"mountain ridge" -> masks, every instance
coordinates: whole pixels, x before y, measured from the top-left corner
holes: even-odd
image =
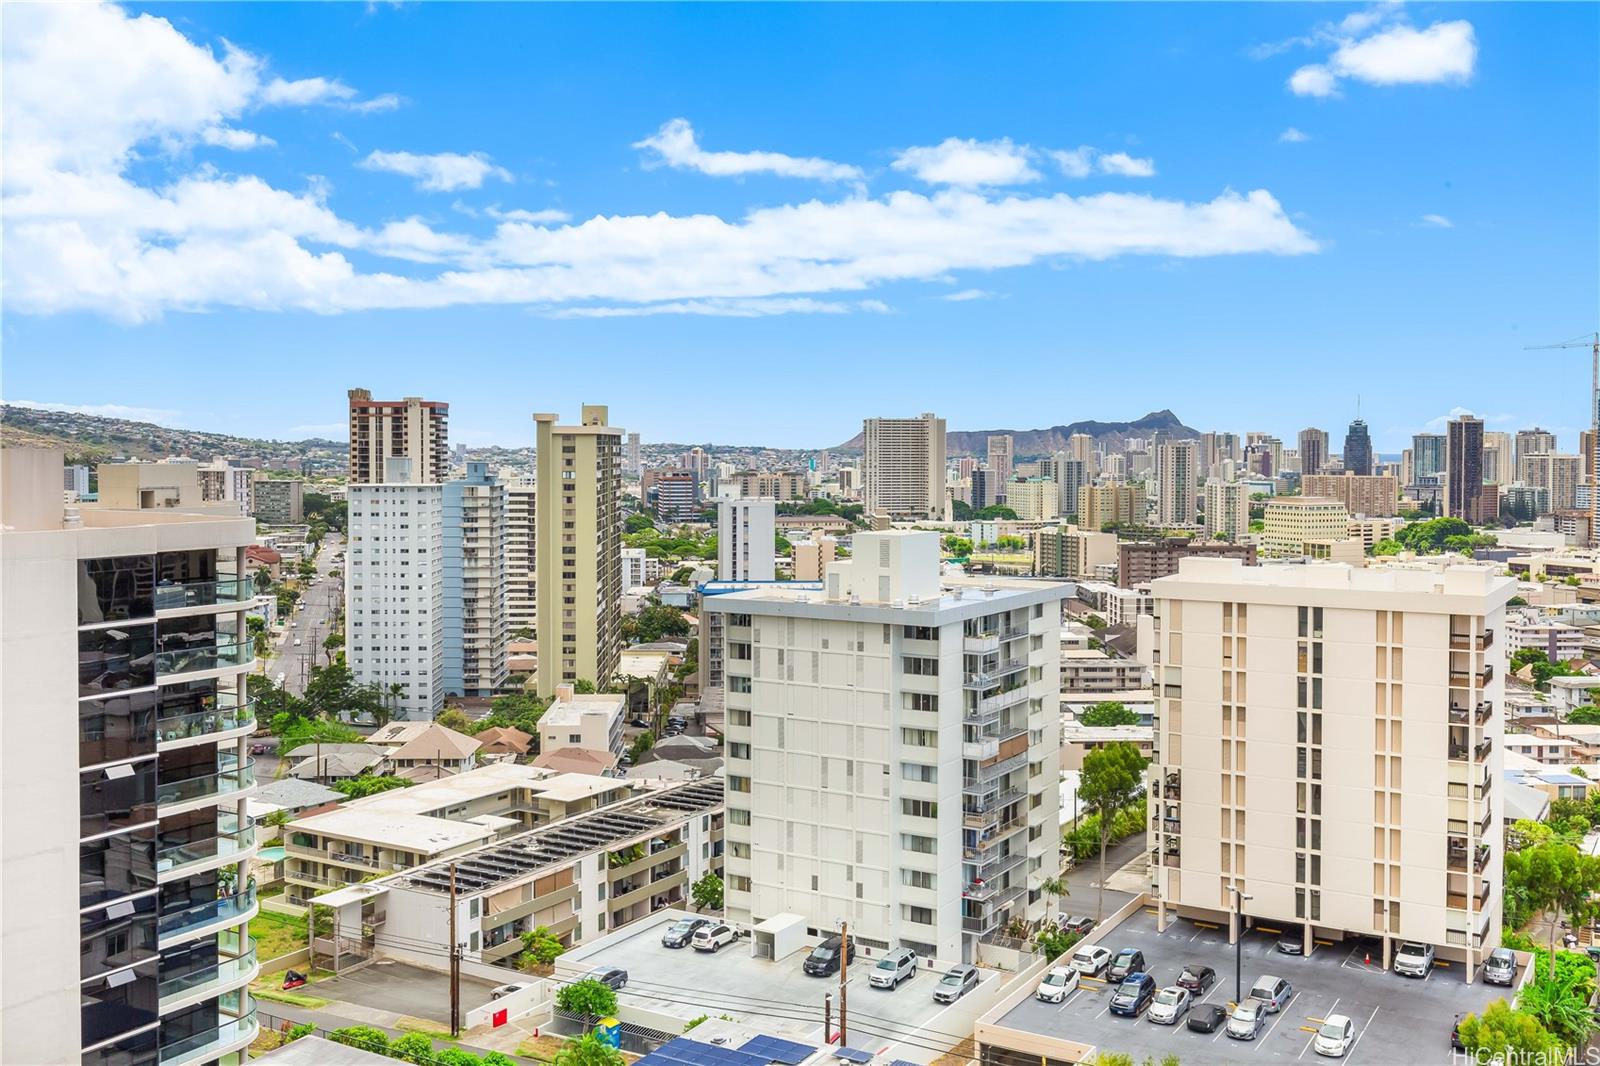
[[[1200,432],[1187,426],[1169,409],[1161,409],[1131,421],[1084,420],[1046,428],[1025,430],[1003,429],[963,431],[946,431],[946,456],[986,456],[989,436],[1012,435],[1014,455],[1018,457],[1041,456],[1064,450],[1070,437],[1078,433],[1088,433],[1099,445],[1118,444],[1128,439],[1146,437],[1160,430],[1177,439],[1196,439]],[[838,448],[845,450],[860,450],[863,446],[863,434],[858,434]]]

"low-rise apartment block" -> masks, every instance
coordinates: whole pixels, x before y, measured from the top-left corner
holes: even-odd
[[[1325,475],[1309,476],[1302,479],[1303,496],[1337,500],[1344,505],[1349,514],[1373,517],[1390,517],[1398,514],[1399,479],[1391,475],[1360,475],[1350,471],[1340,475]]]
[[[1118,546],[1118,584],[1126,589],[1147,585],[1153,580],[1177,572],[1181,559],[1198,556],[1238,558],[1247,565],[1254,565],[1257,557],[1255,545],[1237,544],[1180,537],[1172,537],[1151,541],[1123,541]]]
[[[1095,576],[1098,568],[1116,563],[1118,547],[1116,535],[1069,525],[1039,529],[1034,535],[1034,571],[1038,576],[1069,578],[1089,578]]]
[[[1138,660],[1115,658],[1098,649],[1074,649],[1063,648],[1061,652],[1061,690],[1063,697],[1079,697],[1092,694],[1110,694],[1144,687],[1147,680],[1145,667]]]
[[[1145,524],[1148,506],[1142,486],[1111,482],[1099,485],[1089,485],[1081,487],[1078,494],[1077,517],[1079,526],[1100,531],[1107,526],[1132,526]]]
[[[1430,943],[1470,981],[1486,953],[1500,944],[1504,643],[1494,641],[1516,583],[1485,567],[1461,566],[1434,571],[1370,570],[1334,564],[1247,568],[1232,560],[1191,559],[1173,576],[1156,581],[1159,724],[1150,781],[1152,888],[1163,923],[1171,913],[1228,924],[1239,907],[1248,922],[1302,924],[1306,944],[1356,935],[1381,939],[1384,966],[1399,940]]]
[[[254,516],[257,521],[269,525],[296,525],[304,522],[304,481],[297,479],[269,478],[256,473],[253,491],[254,503]]]
[[[1306,543],[1316,541],[1342,541],[1348,539],[1349,514],[1344,504],[1338,500],[1306,496],[1296,497],[1276,497],[1267,503],[1264,513],[1264,525],[1260,547],[1261,555],[1269,557],[1288,557],[1306,554]]]
[[[570,685],[557,686],[555,698],[539,720],[540,748],[545,752],[571,747],[618,755],[622,754],[625,719],[625,698],[618,694],[576,695]]]

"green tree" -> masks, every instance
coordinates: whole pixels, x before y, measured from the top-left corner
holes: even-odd
[[[455,731],[470,735],[473,731],[474,723],[463,711],[455,707],[445,709],[434,718],[436,724]]]
[[[954,557],[964,557],[970,555],[974,547],[973,540],[955,535],[947,535],[942,538],[941,544],[946,555]]]
[[[1133,744],[1119,742],[1088,752],[1084,759],[1078,790],[1078,796],[1084,808],[1100,816],[1100,849],[1097,908],[1097,921],[1103,918],[1105,867],[1105,850],[1111,834],[1114,817],[1118,811],[1132,803],[1142,792],[1142,775],[1147,762]]]
[[[628,748],[628,754],[635,763],[654,746],[654,734],[648,730],[638,734]]]
[[[319,717],[301,717],[288,714],[279,714],[270,721],[272,731],[279,736],[280,751],[285,753],[303,745],[315,743],[332,744],[359,743],[363,738],[348,726],[342,723]]]
[[[691,630],[687,617],[683,611],[651,599],[643,607],[637,615],[623,619],[621,629],[623,639],[631,643],[651,643],[670,637],[686,637]]]
[[[1101,727],[1137,725],[1139,721],[1139,716],[1119,701],[1102,701],[1094,704],[1085,710],[1079,719],[1082,725],[1093,727]]]
[[[1070,887],[1068,881],[1058,874],[1043,881],[1039,886],[1040,892],[1050,899],[1046,914],[1053,915],[1061,898],[1069,895]]]
[[[1034,937],[1034,944],[1037,951],[1049,960],[1055,960],[1068,952],[1081,939],[1081,935],[1075,931],[1065,931],[1050,923]]]
[[[329,1032],[329,1040],[381,1054],[386,1053],[389,1043],[388,1035],[382,1030],[374,1027],[357,1025],[344,1027]]]
[[[1084,625],[1090,629],[1098,631],[1107,628],[1107,623],[1102,617],[1097,614],[1091,613],[1084,620]]]
[[[655,524],[652,518],[644,512],[639,512],[631,515],[625,520],[624,529],[625,534],[636,534],[646,530],[655,530]]]
[[[412,783],[405,778],[389,775],[377,775],[363,774],[356,777],[334,782],[330,787],[353,799],[359,799],[398,788],[407,787]]]
[[[1574,709],[1567,717],[1567,721],[1572,724],[1581,724],[1588,725],[1593,724],[1600,725],[1600,706],[1591,703]]]
[[[1552,840],[1522,852],[1527,858],[1530,899],[1537,908],[1554,911],[1549,933],[1549,948],[1553,957],[1557,925],[1564,916],[1575,926],[1590,923],[1600,910],[1600,858],[1585,853],[1565,840]]]
[[[1461,1020],[1459,1030],[1462,1042],[1474,1062],[1559,1062],[1564,1052],[1558,1040],[1531,1015],[1511,1008],[1504,999],[1497,999],[1488,1005],[1481,1016],[1469,1014]]]
[[[1405,549],[1400,542],[1390,537],[1377,541],[1372,550],[1372,554],[1376,556],[1395,556]]]
[[[724,882],[716,873],[709,871],[692,885],[691,892],[692,899],[697,910],[707,910],[720,911],[724,904]]]
[[[529,961],[543,965],[549,965],[566,950],[559,938],[552,934],[547,926],[541,925],[520,935],[524,948],[524,955]]]
[[[1586,955],[1564,951],[1556,953],[1546,970],[1547,976],[1537,976],[1522,988],[1517,997],[1518,1010],[1530,1015],[1563,1044],[1569,1047],[1581,1046],[1595,1027],[1594,1016],[1589,1004],[1594,988],[1594,964]]]
[[[256,569],[253,576],[253,582],[255,590],[258,594],[265,594],[272,586],[273,582],[270,571],[267,567],[262,566]]]
[[[625,1066],[626,1059],[619,1051],[601,1040],[596,1033],[590,1032],[578,1037],[567,1039],[556,1052],[551,1066]]]
[[[560,987],[556,995],[557,1007],[570,1013],[599,1017],[613,1015],[617,1009],[617,999],[615,991],[603,982],[589,977]]]
[[[582,679],[578,679],[574,682],[573,689],[575,695],[595,694],[596,691],[595,684],[592,680]]]
[[[428,1036],[418,1032],[408,1032],[391,1042],[386,1053],[391,1057],[419,1066],[433,1066],[435,1059],[432,1041]]]

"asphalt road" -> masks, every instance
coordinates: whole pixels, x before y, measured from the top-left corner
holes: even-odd
[[[329,532],[317,557],[318,583],[304,588],[291,620],[293,625],[286,624],[282,634],[273,640],[272,658],[267,661],[265,674],[294,695],[302,695],[312,665],[326,662],[321,643],[328,635],[334,616],[342,604],[343,580],[326,577],[330,570],[343,568],[333,559],[344,547],[338,534]]]

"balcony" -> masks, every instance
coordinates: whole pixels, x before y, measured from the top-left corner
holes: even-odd
[[[1468,907],[1469,897],[1465,892],[1452,891],[1447,886],[1446,899],[1446,904],[1449,909],[1464,910]],[[1481,880],[1479,888],[1473,898],[1475,904],[1474,909],[1480,910],[1487,905],[1491,892],[1490,883],[1486,880]]]
[[[248,1045],[257,1036],[258,1028],[255,1006],[252,1001],[247,1012],[237,1017],[226,1017],[214,1028],[200,1032],[161,1048],[160,1059],[161,1066],[187,1066],[191,1063],[207,1062],[217,1058],[227,1051]]]
[[[1014,659],[1001,662],[985,670],[964,674],[963,688],[979,691],[997,685],[1005,678],[1027,668],[1026,659]]]
[[[225,896],[160,916],[158,924],[158,934],[161,939],[176,938],[198,932],[207,928],[241,920],[253,914],[256,908],[256,886],[251,880],[238,894]]]
[[[1450,637],[1450,650],[1469,651],[1484,651],[1493,645],[1494,633],[1493,629],[1487,629],[1480,635],[1452,633]]]
[[[247,816],[241,821],[237,815],[224,812],[217,817],[217,833],[213,836],[165,846],[159,840],[156,855],[156,867],[158,876],[164,877],[210,860],[228,857],[254,849],[256,843],[255,820]]]
[[[1023,789],[1009,788],[998,792],[981,800],[969,801],[963,804],[963,823],[966,828],[981,829],[999,821],[1003,816],[1004,808],[1024,798],[1027,794]]]
[[[1456,838],[1449,841],[1447,849],[1447,868],[1454,871],[1466,871],[1468,863],[1468,851],[1464,840]],[[1473,872],[1481,873],[1488,865],[1491,851],[1490,844],[1479,844],[1472,864]]]
[[[1028,760],[1028,751],[1023,751],[1013,756],[979,768],[978,775],[963,777],[963,792],[981,794],[991,786],[995,785],[1006,775],[1026,765]]]
[[[968,654],[978,655],[998,653],[1000,643],[999,631],[991,631],[984,633],[969,633],[964,635],[963,642],[963,651]]]
[[[157,784],[156,799],[158,805],[178,804],[249,789],[255,786],[254,760],[245,760],[242,765],[233,765],[238,761],[233,757],[218,757],[219,773]]]
[[[1492,738],[1485,737],[1476,744],[1473,749],[1474,762],[1483,762],[1489,754],[1492,748]]]
[[[1162,819],[1162,830],[1167,833],[1171,833],[1175,834],[1181,832],[1181,821],[1178,817],[1172,816],[1167,816]]]
[[[976,872],[973,881],[966,886],[963,894],[969,898],[986,899],[992,892],[994,883],[1004,874],[1019,867],[1028,860],[1025,850],[992,856],[975,863]]]
[[[1177,773],[1166,775],[1163,792],[1164,798],[1171,800],[1181,800],[1181,778]]]
[[[1017,816],[1000,823],[980,837],[974,845],[964,848],[964,856],[970,860],[979,857],[992,850],[1005,839],[1028,824],[1025,817]]]
[[[1459,705],[1452,705],[1449,710],[1449,721],[1453,724],[1466,724],[1471,721],[1481,725],[1488,721],[1492,713],[1492,701],[1479,701],[1472,710]]]
[[[214,709],[157,719],[157,738],[159,743],[167,743],[252,727],[256,724],[255,700],[240,701],[237,696],[226,694],[218,697],[218,706]]]
[[[159,681],[171,680],[170,675],[246,666],[253,661],[252,644],[248,642],[197,645],[180,650],[158,652],[155,657],[156,669]]]
[[[244,952],[237,956],[218,960],[218,964],[161,981],[158,986],[158,993],[164,1011],[170,1009],[171,1001],[193,997],[206,998],[217,991],[247,982],[255,976],[258,966],[255,940],[246,940]]]
[[[201,606],[235,604],[248,602],[256,597],[253,580],[249,578],[217,578],[217,579],[168,582],[158,585],[154,593],[154,607],[157,612]]]

